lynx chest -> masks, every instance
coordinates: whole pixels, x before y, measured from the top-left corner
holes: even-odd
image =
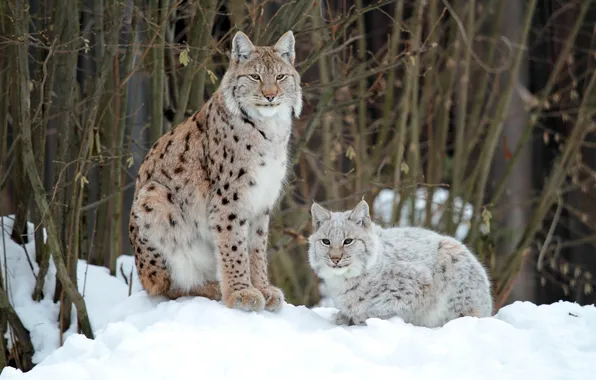
[[[264,137],[260,136],[261,140],[255,153],[254,160],[251,166],[252,184],[249,188],[248,199],[252,206],[254,212],[259,213],[272,208],[279,197],[286,177],[287,169],[287,147],[289,136],[289,127],[281,129],[272,131],[269,127]]]

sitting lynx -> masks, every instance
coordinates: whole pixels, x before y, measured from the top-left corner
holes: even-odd
[[[291,134],[292,117],[299,117],[302,107],[300,77],[294,67],[296,41],[290,30],[280,38],[274,46],[255,47],[245,34],[238,32],[233,39],[229,68],[223,77],[219,88],[201,110],[160,138],[148,153],[139,171],[129,225],[130,240],[135,252],[137,268],[141,284],[149,294],[176,298],[182,296],[202,296],[223,301],[229,307],[249,311],[278,310],[283,302],[283,292],[269,284],[267,270],[267,248],[269,215],[279,196],[286,174],[288,142]]]
[[[314,233],[309,237],[309,263],[314,270],[325,282],[332,298],[339,310],[335,317],[338,324],[364,324],[367,318],[379,318],[384,319],[399,316],[406,322],[419,326],[438,327],[453,319],[464,316],[489,317],[493,311],[489,280],[484,268],[464,245],[453,238],[420,228],[383,228],[371,222],[368,204],[363,200],[352,211],[330,212],[314,202],[311,209]]]

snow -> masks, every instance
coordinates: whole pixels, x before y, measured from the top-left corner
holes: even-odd
[[[409,201],[403,203],[400,219],[396,225],[403,227],[413,225],[424,225],[426,217],[426,204],[428,197],[428,193],[426,188],[422,187],[416,190],[414,205],[414,224],[411,223],[411,202]],[[471,218],[473,217],[473,206],[469,203],[464,203],[460,197],[454,197],[453,202],[453,221],[458,225],[454,237],[462,242],[465,239],[469,232]],[[390,189],[382,189],[373,202],[373,212],[382,222],[387,224],[391,222],[394,202],[399,202],[400,198],[398,193],[396,200],[394,191]],[[440,231],[440,223],[449,195],[449,191],[442,188],[435,188],[433,194],[431,209],[431,226]],[[483,222],[480,227],[482,232],[486,233],[487,229]]]
[[[3,232],[0,236],[0,268],[2,272],[4,281],[8,283],[8,294],[11,302],[26,328],[30,331],[32,343],[35,351],[33,362],[37,364],[59,347],[59,329],[57,323],[59,308],[59,303],[53,303],[56,269],[52,259],[50,265],[44,283],[43,293],[45,297],[39,302],[33,301],[31,297],[35,284],[35,277],[40,269],[35,260],[35,245],[33,233],[34,224],[28,223],[29,243],[23,248],[11,240],[10,236],[14,222],[13,216],[0,217],[0,226]],[[123,281],[109,275],[108,269],[99,266],[87,265],[87,261],[79,260],[77,270],[78,288],[83,293],[93,329],[104,327],[106,323],[104,311],[125,300],[128,296],[128,287]],[[125,273],[130,273],[130,268],[134,261],[131,257],[121,256],[118,260],[118,265],[122,264],[126,269]],[[73,325],[64,333],[65,338],[75,333],[76,329],[75,309],[72,316]],[[140,285],[135,275],[133,279],[133,290],[140,290]],[[31,269],[29,262],[33,265],[34,273]]]
[[[232,379],[298,379],[302,378],[355,379],[386,377],[404,379],[518,379],[530,375],[542,379],[590,379],[596,371],[596,308],[563,302],[551,305],[538,306],[525,302],[518,302],[504,308],[494,317],[481,319],[467,317],[455,320],[438,329],[421,328],[406,324],[398,318],[387,320],[370,319],[367,326],[338,327],[330,322],[333,309],[321,308],[310,310],[303,306],[286,305],[280,313],[249,313],[228,309],[219,303],[201,298],[166,301],[148,298],[142,292],[134,294],[108,313],[111,322],[91,341],[80,335],[72,335],[63,346],[25,375],[14,369],[5,370],[0,379],[160,379],[183,378]]]
[[[79,262],[79,286],[82,290],[86,271],[85,296],[97,339],[91,340],[70,331],[64,345],[56,350],[58,331],[55,325],[58,307],[51,302],[52,283],[46,284],[46,299],[38,304],[30,300],[34,279],[22,249],[6,238],[6,255],[10,277],[12,300],[26,325],[32,332],[38,365],[27,374],[8,367],[0,375],[0,380],[25,379],[44,379],[81,380],[118,379],[135,380],[203,378],[208,379],[303,379],[307,378],[344,379],[387,378],[405,380],[450,379],[521,379],[526,376],[543,379],[593,379],[596,368],[596,307],[564,302],[537,306],[528,302],[517,302],[503,308],[492,318],[463,317],[452,321],[441,328],[430,329],[407,324],[397,317],[387,320],[369,319],[366,326],[335,326],[331,321],[335,309],[328,307],[309,308],[286,304],[280,313],[248,313],[226,308],[222,303],[198,297],[172,301],[159,297],[149,297],[140,287],[133,270],[133,291],[130,297],[119,268],[117,277],[113,277],[104,269]],[[117,263],[128,278],[133,264],[132,258],[122,256]],[[26,250],[34,257],[32,244]],[[12,223],[5,218],[5,229]],[[5,256],[0,247],[0,258]]]

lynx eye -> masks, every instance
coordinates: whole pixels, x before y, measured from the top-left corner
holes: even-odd
[[[278,74],[276,78],[278,82],[279,81],[280,81],[286,78],[288,76],[285,74],[279,74],[279,76]]]
[[[260,79],[260,75],[258,74],[253,74],[249,75],[250,78],[256,81],[259,81]]]
[[[353,244],[353,239],[345,239],[343,243],[343,245],[348,246],[352,244]]]
[[[324,246],[329,246],[330,244],[330,240],[328,239],[322,239],[321,242]]]

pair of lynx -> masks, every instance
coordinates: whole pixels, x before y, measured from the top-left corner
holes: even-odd
[[[292,116],[299,117],[302,109],[302,97],[299,74],[295,69],[295,39],[289,30],[272,46],[254,46],[245,34],[238,32],[233,39],[230,63],[218,89],[200,111],[168,132],[155,143],[143,161],[137,179],[129,226],[130,241],[135,250],[137,268],[142,286],[149,294],[177,298],[183,296],[201,296],[222,301],[229,307],[246,311],[279,310],[284,300],[282,291],[270,285],[267,273],[267,247],[269,216],[280,194],[285,177]],[[312,205],[313,233],[310,238],[309,259],[312,268],[327,283],[340,310],[336,317],[337,323],[362,324],[369,317],[387,318],[398,315],[408,322],[425,326],[439,326],[458,316],[490,316],[492,309],[489,281],[484,269],[469,251],[455,239],[418,228],[383,229],[370,221],[368,205],[362,200],[352,212],[329,212],[317,204]]]

